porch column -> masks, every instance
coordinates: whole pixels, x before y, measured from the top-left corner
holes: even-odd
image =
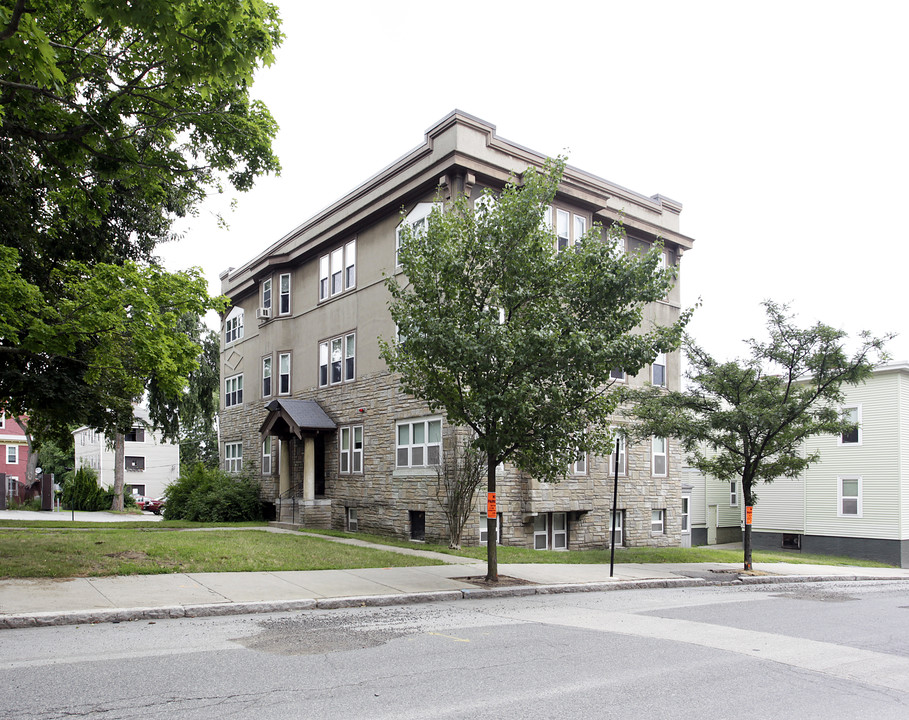
[[[315,444],[313,436],[308,436],[304,438],[304,501],[311,501],[315,499]]]
[[[291,489],[291,444],[288,440],[282,439],[280,441],[279,468],[279,495],[282,495]]]

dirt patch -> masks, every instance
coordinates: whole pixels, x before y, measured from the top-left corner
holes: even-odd
[[[518,578],[508,576],[498,575],[498,581],[492,582],[487,580],[485,576],[476,576],[452,578],[452,579],[469,583],[484,588],[493,588],[536,585],[536,583]]]
[[[145,553],[140,551],[127,550],[129,551],[124,551],[107,554],[104,556],[121,560],[140,561],[149,560],[149,556]]]

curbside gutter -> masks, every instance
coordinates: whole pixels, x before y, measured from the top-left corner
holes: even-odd
[[[128,608],[100,610],[48,612],[22,614],[0,615],[0,629],[8,629],[129,622],[134,621],[210,617],[363,607],[380,607],[433,602],[498,598],[571,593],[672,588],[849,581],[909,581],[909,578],[893,578],[865,575],[833,575],[821,576],[799,575],[756,576],[741,575],[725,579],[710,580],[698,578],[648,579],[623,581],[541,585],[525,585],[497,588],[483,588],[380,595],[339,597],[285,601],[266,601]]]

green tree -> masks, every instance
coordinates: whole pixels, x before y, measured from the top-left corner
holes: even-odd
[[[838,408],[844,398],[842,386],[864,382],[876,364],[885,360],[884,344],[892,335],[876,338],[863,331],[856,351],[850,355],[845,349],[847,334],[821,323],[802,329],[796,326],[787,306],[765,301],[769,341],[749,340],[750,358],[720,363],[689,339],[685,340],[689,366],[686,391],[667,391],[655,388],[628,391],[627,395],[635,422],[628,427],[638,435],[674,436],[680,440],[691,464],[707,475],[724,482],[740,481],[746,509],[757,503],[756,485],[782,478],[795,478],[819,459],[817,453],[803,454],[802,445],[809,436],[821,434],[840,434],[854,427]],[[746,523],[743,541],[745,571],[752,568],[751,525]]]
[[[400,374],[402,390],[445,412],[449,422],[473,430],[473,445],[485,455],[488,492],[496,492],[495,467],[506,460],[542,481],[558,481],[581,451],[609,455],[611,436],[607,420],[617,405],[617,396],[609,391],[611,370],[618,367],[634,374],[658,354],[678,348],[688,312],[674,325],[642,328],[644,304],[664,297],[672,283],[672,272],[659,270],[661,246],[645,254],[615,252],[615,237],[624,231],[618,224],[610,227],[605,240],[598,226],[569,251],[554,253],[554,234],[543,222],[544,209],[551,204],[565,167],[562,159],[548,163],[543,174],[528,168],[519,183],[509,183],[498,197],[488,193],[473,209],[466,197],[456,197],[445,211],[434,210],[424,230],[404,229],[400,258],[404,275],[387,278],[391,313],[402,341],[383,341],[382,355],[391,370]],[[488,518],[488,579],[497,580],[496,519]]]
[[[86,424],[111,433],[129,428],[132,400],[156,384],[166,394],[178,398],[199,348],[178,334],[175,319],[187,312],[201,314],[213,306],[197,271],[169,275],[154,267],[156,243],[170,239],[173,220],[192,211],[208,192],[228,184],[240,191],[248,189],[259,174],[280,170],[271,145],[278,128],[266,107],[249,96],[255,70],[271,63],[282,37],[276,7],[262,0],[146,0],[138,4],[106,0],[15,0],[0,4],[0,296],[0,395],[14,412],[27,413],[36,436],[74,424]],[[121,304],[112,308],[107,291]]]

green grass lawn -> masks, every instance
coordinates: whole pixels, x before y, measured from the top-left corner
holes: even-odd
[[[743,554],[741,550],[716,549],[708,546],[689,548],[616,548],[615,563],[743,563]],[[610,560],[610,550],[593,550],[564,552],[554,551],[544,551],[499,545],[497,549],[498,563],[590,564],[608,564]],[[389,537],[329,530],[306,530],[310,532],[340,537],[354,537],[374,543],[426,550],[475,558],[482,561],[486,561],[487,551],[485,546],[465,547],[460,550],[450,550],[447,545],[413,542]],[[765,563],[782,562],[806,564],[840,565],[870,567],[893,567],[883,563],[852,558],[818,555],[795,552],[754,550],[752,561]]]
[[[267,533],[250,529],[233,530],[212,528],[204,532],[179,531],[174,525],[160,523],[129,527],[85,523],[92,527],[64,528],[48,527],[48,523],[38,522],[39,527],[0,530],[0,578],[50,577],[54,578],[187,572],[220,572],[341,569],[442,564],[438,561],[386,551],[352,546],[299,535]]]

